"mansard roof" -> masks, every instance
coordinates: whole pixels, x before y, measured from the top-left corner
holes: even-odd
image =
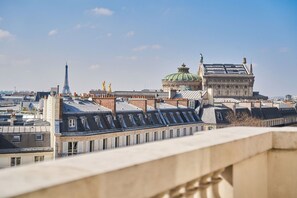
[[[242,64],[202,64],[203,69],[204,73],[204,75],[219,74],[223,74],[248,75],[249,73],[248,69],[247,69],[246,65]]]

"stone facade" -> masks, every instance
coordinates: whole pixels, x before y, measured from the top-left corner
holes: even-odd
[[[242,64],[208,64],[200,63],[199,68],[198,74],[202,79],[202,89],[204,90],[213,89],[213,97],[221,97],[244,98],[249,98],[253,97],[254,76],[252,69],[252,64],[248,69],[245,58]]]

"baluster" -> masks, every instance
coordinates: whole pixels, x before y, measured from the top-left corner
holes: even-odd
[[[211,182],[213,197],[216,198],[221,198],[219,191],[219,184],[222,180],[222,177],[221,179],[220,175],[224,170],[225,169],[221,169],[219,170],[214,172],[212,176],[211,177]]]

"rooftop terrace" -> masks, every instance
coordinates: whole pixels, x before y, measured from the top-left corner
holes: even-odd
[[[297,128],[249,128],[240,127],[236,128],[229,128],[200,133],[198,135],[151,143],[130,147],[72,157],[38,164],[0,170],[0,197],[59,197],[184,197],[206,197],[274,198],[284,197],[289,198],[297,197]]]

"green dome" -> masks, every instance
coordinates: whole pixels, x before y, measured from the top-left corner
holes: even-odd
[[[189,73],[189,69],[184,63],[182,66],[178,68],[178,72],[176,73],[170,74],[165,77],[164,80],[169,81],[196,81],[200,80],[200,78],[199,76],[195,74]]]

